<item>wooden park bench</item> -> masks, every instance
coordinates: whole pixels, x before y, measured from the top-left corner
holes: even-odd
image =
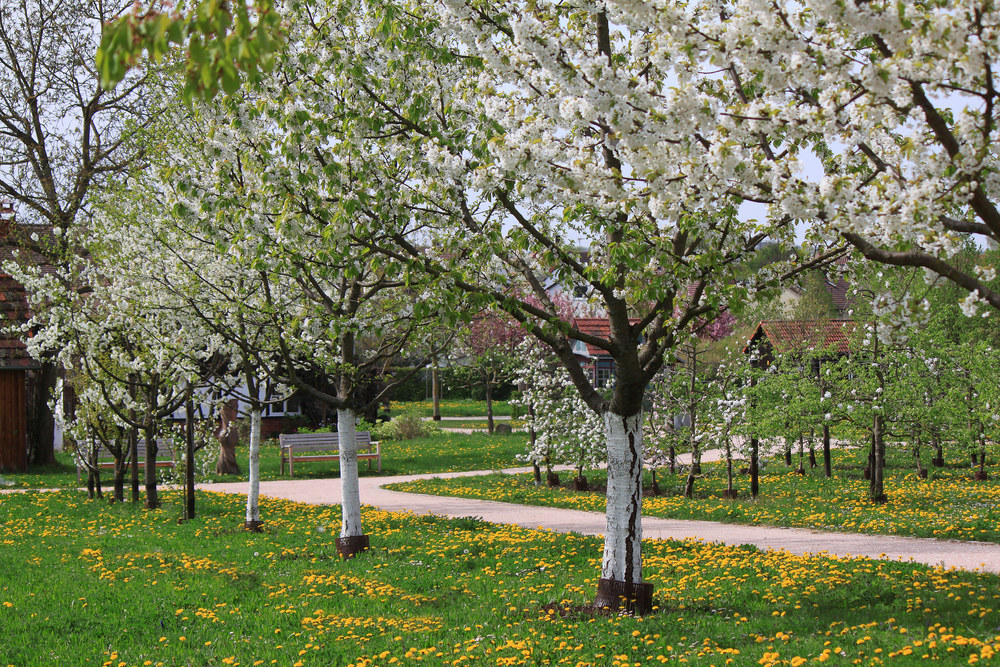
[[[175,468],[176,464],[173,450],[174,440],[165,438],[157,438],[157,451],[155,463],[156,468],[164,467]],[[111,451],[101,444],[97,453],[97,468],[102,469],[114,469],[115,460]],[[144,438],[139,438],[137,445],[138,466],[144,469],[146,454],[146,444]],[[81,473],[85,468],[79,457],[76,457],[77,479],[81,481]],[[89,451],[83,452],[92,445],[88,442],[82,442],[80,446],[84,457],[89,459]]]
[[[310,461],[339,460],[339,437],[337,433],[312,433],[308,434],[279,434],[281,465],[281,474],[284,474],[286,459],[288,464],[289,477],[293,475],[293,464],[295,460]],[[376,461],[378,472],[382,472],[380,442],[371,440],[371,434],[367,431],[357,431],[356,436],[358,459],[367,459],[370,471],[372,459]]]

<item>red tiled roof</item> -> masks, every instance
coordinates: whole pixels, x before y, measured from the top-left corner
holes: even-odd
[[[7,260],[14,260],[34,265],[44,265],[49,264],[45,257],[25,247],[25,241],[35,234],[39,238],[42,245],[50,244],[54,245],[54,237],[51,225],[23,225],[14,223],[13,219],[6,216],[0,203],[0,263]]]
[[[31,315],[25,289],[10,276],[0,273],[0,368],[30,368],[37,364],[28,356],[24,343],[20,340],[19,335],[9,330],[18,327],[28,320]]]
[[[606,318],[574,318],[572,321],[573,326],[580,331],[590,335],[608,339],[610,335],[610,321]],[[593,357],[607,355],[606,351],[587,343],[586,348],[589,355]]]
[[[838,277],[836,282],[826,280],[826,287],[830,293],[833,304],[838,313],[844,313],[849,307],[853,305],[853,299],[849,296],[850,287],[846,280],[842,277]]]
[[[765,339],[770,343],[775,353],[802,352],[813,350],[825,350],[841,354],[849,352],[849,344],[856,327],[856,322],[852,320],[802,320],[796,321],[773,320],[760,322],[744,351],[745,352],[756,342]]]
[[[593,336],[605,339],[610,339],[610,320],[606,318],[574,318],[571,323],[581,332]],[[586,347],[588,352],[591,357],[608,356],[608,351],[601,349],[586,342]],[[634,324],[640,321],[637,319],[630,319],[630,324]]]

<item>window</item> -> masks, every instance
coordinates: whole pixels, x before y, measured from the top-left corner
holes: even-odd
[[[596,364],[595,373],[595,384],[596,388],[604,388],[611,385],[613,377],[613,362],[610,360],[598,360]]]

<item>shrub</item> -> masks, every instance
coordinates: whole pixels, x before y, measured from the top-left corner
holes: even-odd
[[[374,439],[389,440],[406,440],[429,436],[440,433],[441,429],[432,422],[423,420],[418,413],[406,413],[394,417],[390,422],[373,425],[365,423],[364,427],[371,431]],[[363,427],[359,425],[359,429]]]

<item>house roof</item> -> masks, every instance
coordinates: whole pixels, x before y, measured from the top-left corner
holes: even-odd
[[[834,320],[773,320],[761,321],[758,325],[744,350],[745,354],[754,346],[764,341],[770,343],[774,352],[779,354],[788,353],[800,353],[813,350],[827,350],[833,353],[844,354],[850,351],[849,343],[857,325],[854,320],[836,319]]]
[[[16,334],[8,333],[9,328],[19,326],[26,322],[31,316],[25,289],[9,275],[0,274],[0,369],[34,368],[38,365],[31,359],[27,353],[25,345]]]
[[[611,332],[610,321],[607,317],[596,317],[594,318],[574,318],[571,322],[574,327],[581,332],[589,335],[606,339],[610,339]],[[606,350],[581,341],[576,341],[574,348],[574,352],[580,356],[589,357],[606,357],[610,355]],[[630,324],[634,324],[640,321],[634,318],[630,320]]]
[[[19,224],[14,221],[12,211],[0,201],[0,265],[5,261],[12,260],[28,264],[42,266],[43,271],[48,272],[53,269],[44,255],[32,250],[29,246],[44,247],[55,246],[55,236],[51,225],[35,225]]]
[[[838,313],[844,313],[849,307],[853,305],[853,300],[850,296],[850,286],[843,277],[838,277],[835,283],[827,279],[826,284],[827,288],[830,293],[833,304]]]

